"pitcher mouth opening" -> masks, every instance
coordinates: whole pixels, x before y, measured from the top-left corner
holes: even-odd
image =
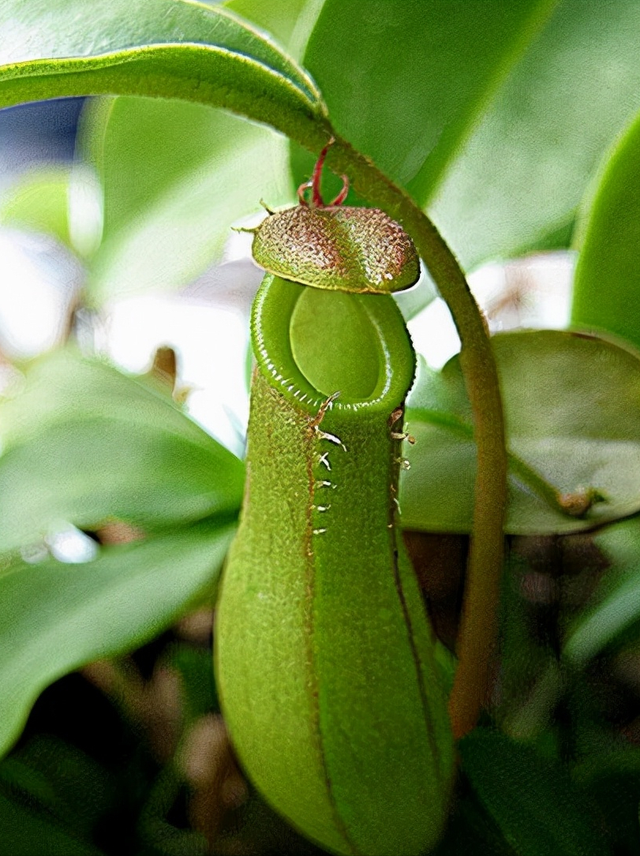
[[[321,291],[267,274],[254,301],[252,316],[252,338],[257,364],[272,378],[285,396],[296,400],[312,411],[330,396],[336,396],[332,406],[346,412],[367,410],[388,412],[403,402],[414,376],[415,359],[401,313],[391,297],[380,295],[360,295]]]

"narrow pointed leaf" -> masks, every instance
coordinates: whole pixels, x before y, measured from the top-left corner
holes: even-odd
[[[569,246],[575,214],[605,152],[640,107],[640,65],[637,58],[640,35],[640,4],[635,0],[612,0],[606,3],[563,0],[478,121],[475,129],[454,160],[429,210],[466,269],[492,257],[506,258],[536,249]]]
[[[604,170],[592,204],[580,224],[580,230],[583,235],[575,278],[572,313],[572,323],[580,327],[604,331],[621,336],[640,349],[640,262],[637,249],[640,241],[640,202],[637,190],[640,173],[640,119],[636,119],[616,147]]]
[[[371,4],[370,0],[326,0],[308,43],[303,62],[321,87],[336,128],[361,151],[371,157],[395,182],[407,187],[420,204],[427,203],[450,161],[480,113],[529,41],[534,38],[557,0],[520,0],[507,4],[498,0],[485,0],[481,3],[449,2],[438,0],[387,0]],[[303,180],[309,172],[308,161],[296,163],[295,177]]]

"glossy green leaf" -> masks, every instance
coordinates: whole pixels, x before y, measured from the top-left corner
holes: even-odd
[[[94,561],[83,564],[64,564],[51,559],[32,565],[16,560],[0,575],[0,598],[3,604],[0,622],[0,751],[5,752],[17,737],[38,694],[49,684],[61,676],[93,660],[114,656],[138,647],[165,629],[196,600],[212,588],[232,535],[232,527],[199,528],[121,547],[104,548]]]
[[[570,661],[581,664],[597,654],[618,638],[623,633],[640,620],[640,518],[634,518],[609,527],[594,536],[595,543],[609,560],[611,564],[586,608],[576,617],[567,629],[564,647],[564,656]]]
[[[184,0],[147,0],[142,4],[133,4],[125,0],[97,0],[89,4],[81,0],[6,0],[0,9],[0,106],[5,106],[31,100],[82,94],[132,94],[179,98],[227,108],[285,130],[323,118],[324,109],[313,81],[271,42],[221,8]]]
[[[223,4],[226,8],[247,19],[270,34],[281,44],[286,47],[291,55],[298,60],[301,56],[325,0],[228,0]]]
[[[640,107],[640,65],[637,60],[640,40],[640,6],[636,0],[611,0],[605,3],[561,0],[553,17],[530,46],[478,123],[450,169],[429,210],[467,269],[490,257],[507,257],[543,247],[567,246],[575,213],[603,154]]]
[[[105,364],[80,358],[72,353],[61,352],[36,363],[29,373],[25,392],[0,408],[0,431],[5,449],[0,457],[0,551],[8,551],[37,541],[51,529],[69,523],[89,529],[116,518],[150,529],[218,514],[235,514],[241,499],[244,465],[178,410],[168,398]]]
[[[121,97],[91,108],[83,123],[84,148],[97,168],[104,196],[103,242],[92,258],[87,283],[88,299],[99,304],[109,297],[151,289],[176,288],[187,284],[220,256],[234,221],[261,210],[258,201],[263,198],[271,206],[281,205],[293,197],[286,179],[286,141],[273,131],[201,105],[175,101]]]
[[[63,244],[70,245],[68,206],[68,196],[70,177],[69,167],[59,166],[48,166],[38,168],[23,175],[10,189],[5,195],[0,204],[0,224],[53,235]]]
[[[361,151],[371,157],[396,182],[406,186],[422,205],[430,198],[447,165],[488,100],[525,47],[536,34],[555,4],[555,0],[520,0],[506,4],[500,0],[485,0],[481,3],[455,2],[444,3],[439,0],[326,0],[305,52],[304,63],[320,86],[337,129]],[[309,171],[308,164],[297,166],[296,177],[302,180]]]
[[[596,338],[559,331],[505,333],[492,338],[502,386],[509,449],[511,453],[506,532],[521,534],[543,534],[575,532],[632,514],[640,508],[640,362],[635,354]],[[471,527],[476,450],[472,439],[471,416],[457,356],[439,373],[427,372],[410,397],[407,422],[416,443],[404,449],[411,466],[401,481],[401,508],[404,528],[451,532],[469,532]],[[580,495],[592,488],[604,495],[607,501],[594,503],[583,517],[573,517],[556,510],[538,494],[528,471],[541,476],[561,494]]]
[[[640,349],[640,263],[637,250],[640,239],[640,205],[637,188],[640,177],[640,119],[636,119],[621,140],[607,162],[591,207],[579,227],[583,235],[575,278],[572,312],[572,323],[580,327],[606,331],[623,337]]]
[[[459,747],[463,769],[483,804],[515,851],[520,856],[606,856],[610,851],[594,821],[593,809],[586,798],[572,782],[566,770],[543,759],[531,747],[514,742],[502,734],[485,729],[477,729],[460,742]]]

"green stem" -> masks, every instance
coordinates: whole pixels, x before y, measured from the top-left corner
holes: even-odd
[[[491,655],[496,643],[498,606],[503,555],[503,530],[507,497],[507,458],[502,407],[497,370],[484,320],[470,292],[463,272],[455,257],[431,221],[405,192],[396,186],[369,160],[360,154],[346,141],[336,137],[327,157],[328,166],[338,174],[347,174],[357,192],[370,203],[383,209],[403,226],[413,239],[454,319],[461,341],[461,363],[468,395],[472,408],[478,456],[472,536],[461,625],[457,650],[459,660],[449,705],[454,737],[460,738],[474,727],[488,694]],[[308,139],[302,140],[299,133],[293,136],[316,153],[328,139],[317,125]]]

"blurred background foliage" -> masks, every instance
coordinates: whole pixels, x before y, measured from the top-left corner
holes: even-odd
[[[247,402],[247,316],[261,274],[249,260],[249,237],[230,228],[255,224],[269,207],[291,204],[314,159],[268,127],[196,103],[123,96],[14,107],[0,113],[0,691],[0,854],[319,854],[272,813],[241,775],[224,731],[211,670],[211,622],[216,583],[241,505]],[[232,0],[224,5],[266,31],[312,73],[337,129],[428,210],[465,266],[493,333],[504,394],[510,455],[510,497],[499,653],[495,657],[491,707],[483,724],[460,744],[461,771],[450,826],[437,852],[537,856],[636,854],[640,846],[640,424],[639,180],[640,172],[640,7],[635,0],[523,0],[474,4],[437,0]],[[437,633],[449,649],[455,646],[471,515],[475,449],[451,322],[426,273],[414,291],[398,298],[422,361],[408,409],[411,469],[403,475],[401,506],[407,541]],[[36,25],[54,45],[73,0],[58,0]],[[8,1],[0,34],[0,63],[10,61],[20,15]],[[152,0],[144,11],[150,21],[165,0]],[[339,178],[327,178],[327,194],[339,187]]]

